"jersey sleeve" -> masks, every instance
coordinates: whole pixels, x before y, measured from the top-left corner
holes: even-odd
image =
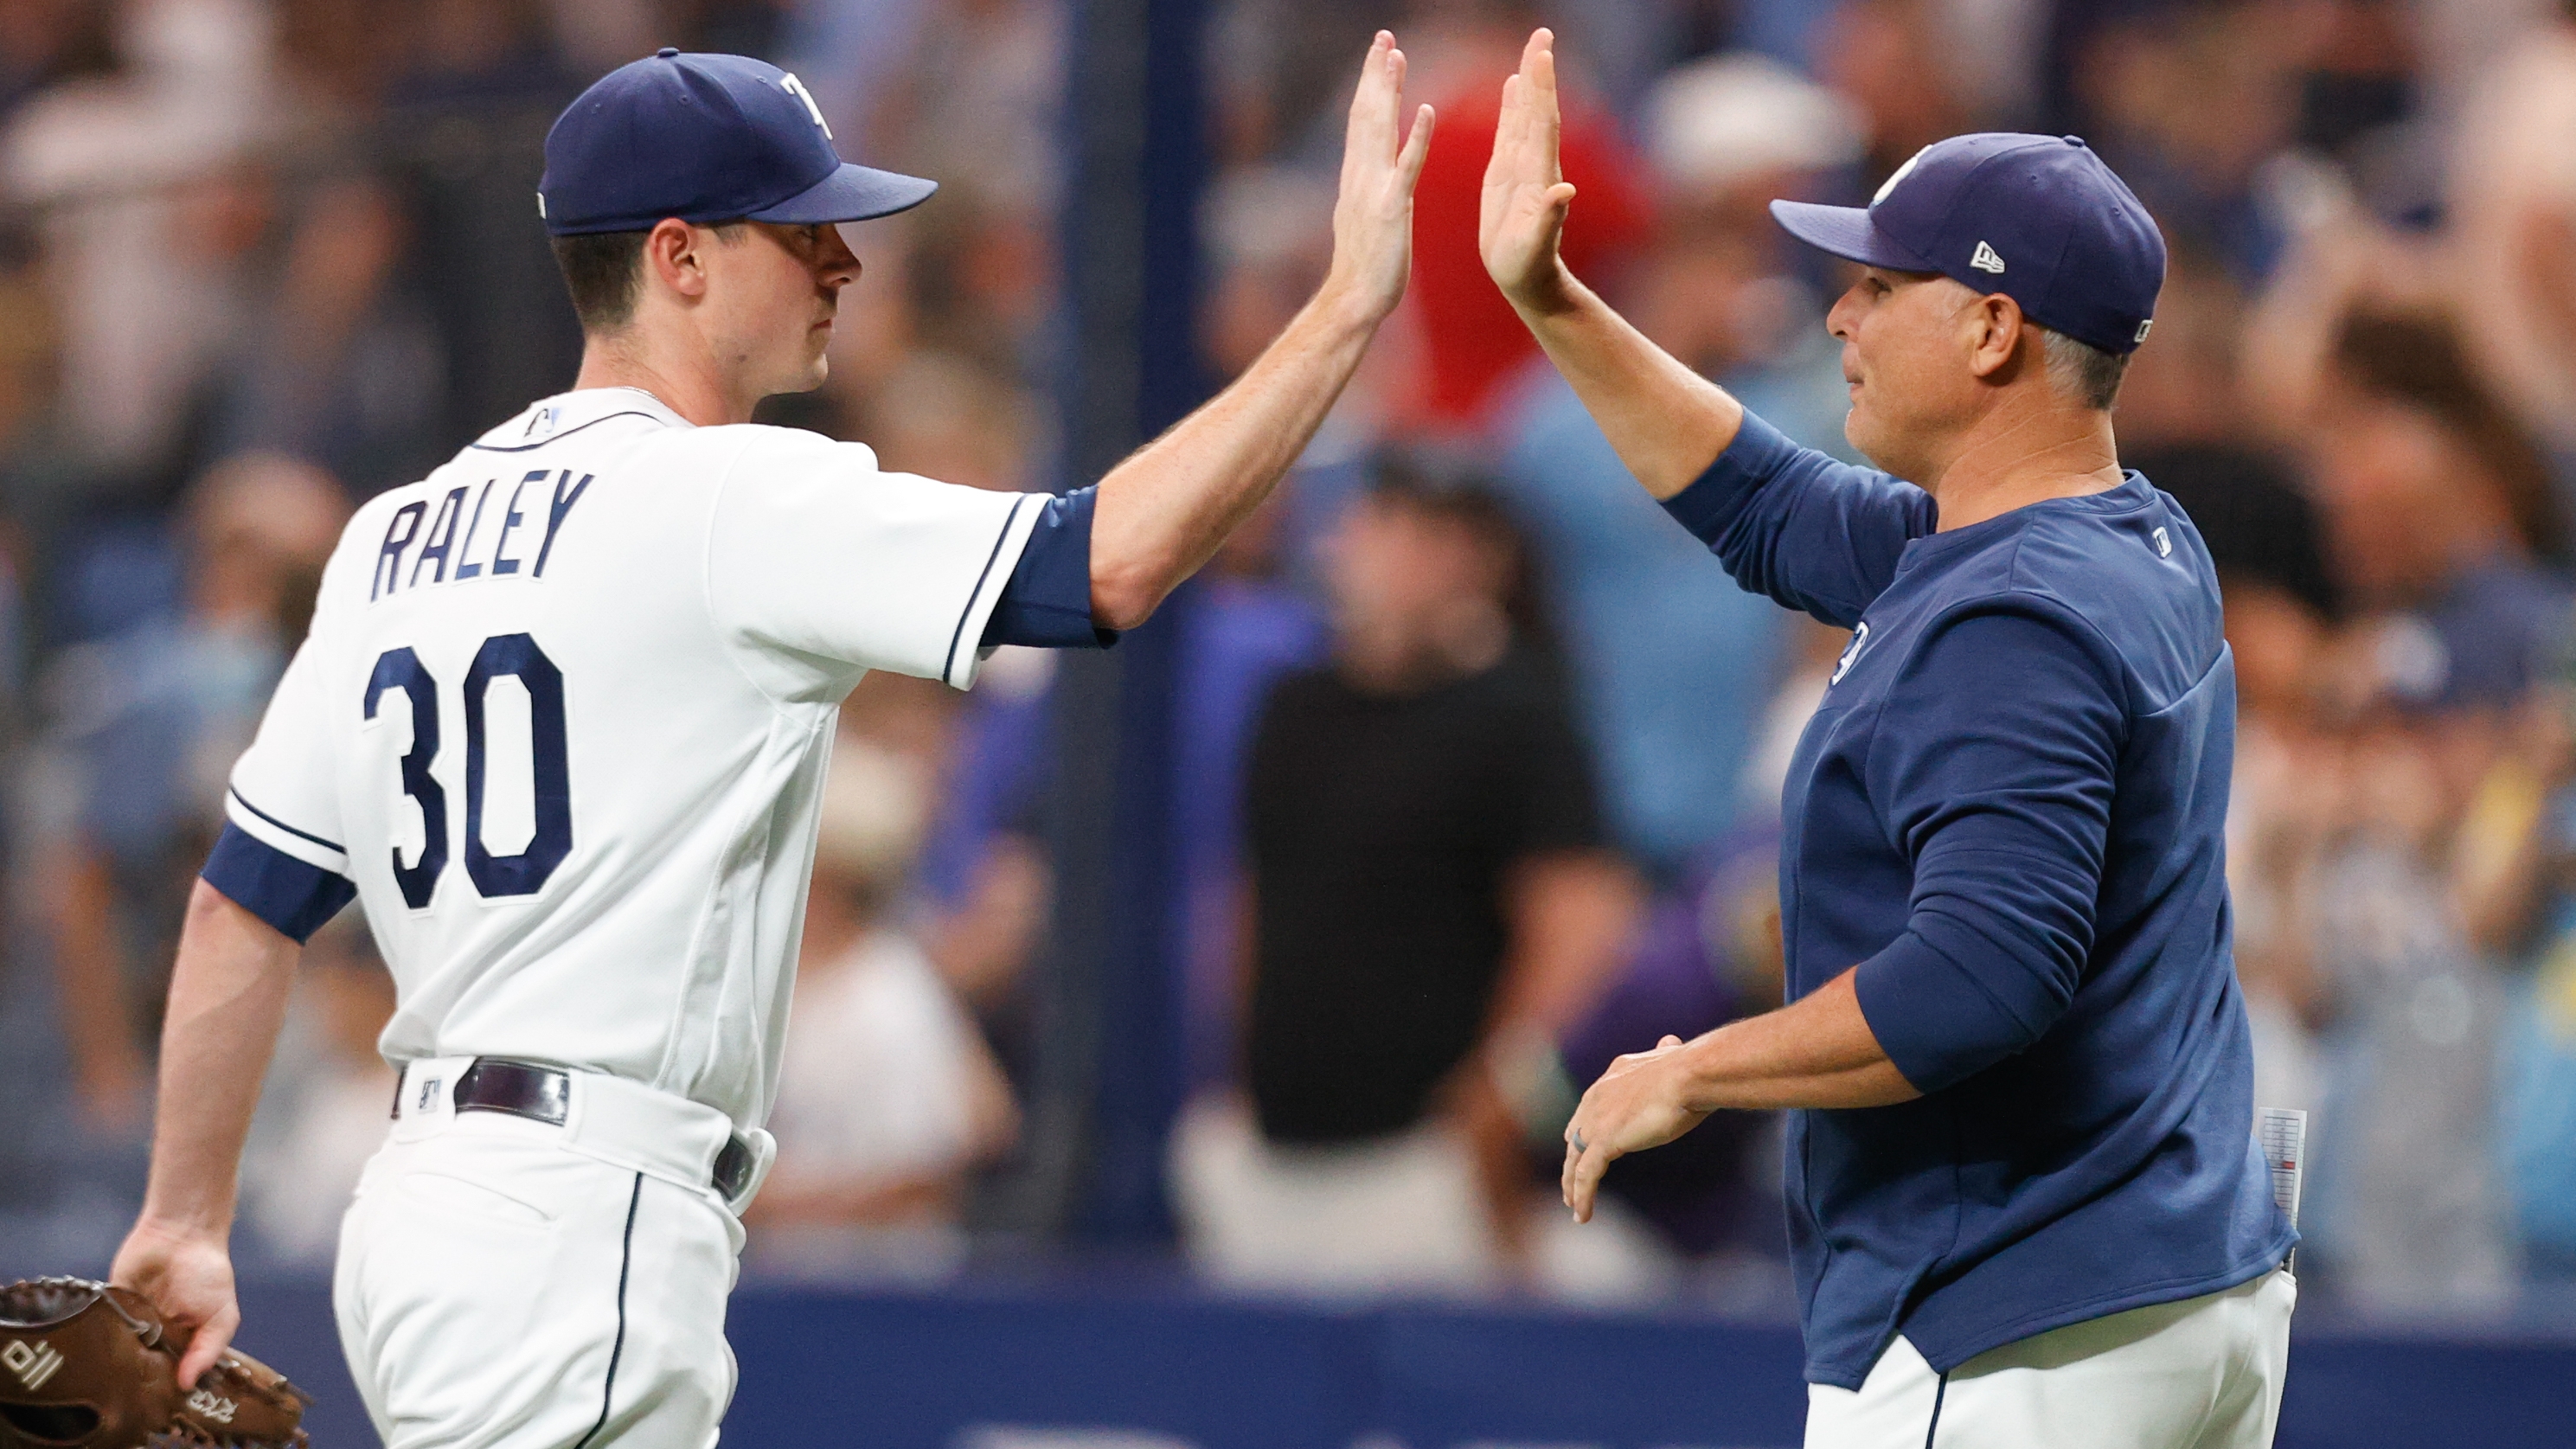
[[[1091,537],[1097,485],[1044,500],[1030,536],[981,634],[984,646],[1016,645],[1051,648],[1112,647],[1119,632],[1094,623],[1091,600]]]
[[[254,742],[233,768],[225,800],[226,825],[200,875],[219,892],[299,943],[349,903],[354,894],[339,806],[325,682],[325,649],[318,627],[297,651],[271,698]]]
[[[1931,494],[1884,473],[1847,464],[1819,451],[1799,446],[1748,409],[1735,438],[1697,481],[1664,503],[1668,512],[1709,546],[1741,586],[1842,629],[1856,626],[1867,607],[1890,583],[1906,543],[1934,532],[1938,516]]]
[[[887,670],[970,687],[979,666],[986,622],[998,604],[1048,500],[1045,496],[984,491],[879,470],[869,448],[780,429],[763,429],[726,472],[715,502],[706,555],[708,608],[728,640],[784,666],[790,676],[820,689],[864,670]]]
[[[1854,983],[1863,1015],[1892,1064],[1920,1092],[1937,1091],[2032,1045],[2070,1007],[2091,953],[2117,768],[2129,721],[2117,658],[2088,626],[2053,612],[1989,603],[1940,621],[1888,695],[1867,764],[1871,794],[1914,869],[1907,928],[1894,942],[1859,965]]]

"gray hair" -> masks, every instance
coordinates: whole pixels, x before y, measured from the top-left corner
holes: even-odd
[[[2094,410],[2108,411],[2114,405],[2129,360],[2128,356],[2108,352],[2055,330],[2042,327],[2045,373],[2052,387],[2061,395]]]

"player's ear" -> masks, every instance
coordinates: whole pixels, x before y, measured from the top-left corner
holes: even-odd
[[[1963,313],[1962,322],[1969,348],[1971,373],[1982,381],[2007,382],[2023,339],[2023,315],[2015,299],[1998,293],[1981,296]],[[2035,357],[2036,336],[2031,339]]]
[[[647,234],[641,260],[648,280],[691,300],[705,295],[707,276],[703,253],[705,238],[697,229],[675,218],[664,218]]]

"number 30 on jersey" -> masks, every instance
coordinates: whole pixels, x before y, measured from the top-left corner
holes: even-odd
[[[465,871],[477,892],[486,899],[535,895],[569,852],[572,842],[563,678],[559,669],[527,633],[485,638],[473,659],[463,687],[466,767]],[[428,907],[449,855],[446,791],[431,773],[442,743],[438,685],[410,647],[388,650],[377,659],[365,693],[364,714],[369,721],[379,718],[379,704],[391,690],[408,696],[413,745],[400,762],[401,786],[420,811],[424,834],[417,860],[407,867],[398,846],[393,852],[392,871],[406,903],[415,911]],[[528,696],[535,831],[518,854],[498,857],[485,848],[483,827],[489,775],[487,697],[493,679],[515,676]]]

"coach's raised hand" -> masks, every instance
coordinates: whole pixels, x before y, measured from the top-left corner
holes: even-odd
[[[1518,72],[1506,81],[1493,149],[1481,191],[1478,247],[1489,274],[1517,309],[1544,314],[1563,309],[1571,301],[1572,280],[1561,259],[1559,240],[1577,188],[1563,180],[1560,161],[1561,120],[1551,30],[1536,29],[1524,48]]]
[[[1621,318],[1566,268],[1558,246],[1577,191],[1560,170],[1560,111],[1552,32],[1541,28],[1526,43],[1518,71],[1506,81],[1494,143],[1480,198],[1479,247],[1486,270],[1577,394],[1631,472],[1657,498],[1671,497],[1694,480],[1732,439],[1743,413],[1734,400],[1669,356]]]

